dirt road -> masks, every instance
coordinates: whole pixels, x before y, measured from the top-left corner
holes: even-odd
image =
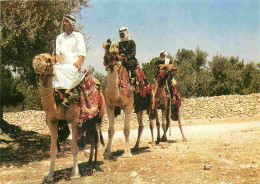
[[[63,145],[64,157],[57,159],[55,170],[55,180],[51,183],[118,183],[122,184],[127,183],[157,183],[161,184],[176,183],[217,183],[221,184],[228,183],[250,183],[260,184],[260,121],[251,121],[251,122],[202,125],[188,126],[184,127],[184,132],[189,142],[181,142],[181,135],[178,127],[171,127],[171,136],[167,133],[169,142],[159,145],[154,149],[150,149],[150,129],[144,129],[139,151],[132,150],[133,157],[125,159],[119,157],[123,154],[124,142],[124,136],[122,131],[117,131],[114,137],[112,150],[114,156],[109,160],[103,160],[98,162],[99,167],[93,176],[88,176],[89,168],[87,165],[88,156],[81,151],[79,154],[81,178],[76,180],[71,180],[70,175],[73,163],[69,144]],[[0,183],[20,183],[42,183],[44,175],[48,170],[49,164],[49,157],[44,157],[41,159],[36,159],[22,165],[9,165],[0,167]],[[131,146],[133,147],[135,143],[137,135],[137,130],[131,130]],[[103,135],[106,140],[107,136],[105,131]],[[103,154],[104,148],[100,148]]]

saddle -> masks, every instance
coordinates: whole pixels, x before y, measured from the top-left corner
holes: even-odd
[[[94,79],[88,72],[85,77],[80,83],[80,84],[75,87],[74,90],[77,90],[78,94],[78,98],[71,98],[71,103],[79,103],[80,107],[80,114],[79,121],[82,122],[94,118],[97,114],[101,118],[103,118],[104,112],[104,110],[102,106],[102,96],[100,86],[100,84],[97,79]],[[65,90],[61,90],[55,89],[55,99],[57,104],[59,104],[63,101],[64,93]]]

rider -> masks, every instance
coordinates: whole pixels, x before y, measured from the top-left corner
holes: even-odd
[[[57,89],[65,89],[64,97],[62,104],[67,107],[69,107],[69,100],[71,99],[78,98],[77,90],[72,91],[72,89],[78,85],[81,82],[85,75],[86,63],[85,59],[86,55],[86,48],[85,44],[84,37],[80,32],[75,31],[75,17],[71,15],[64,15],[62,22],[64,32],[59,35],[56,39],[56,51],[53,56],[52,61],[53,59],[56,63],[54,67],[55,74],[53,80],[53,87]]]
[[[136,45],[134,41],[135,40],[130,39],[130,35],[127,27],[123,27],[119,29],[120,42],[119,43],[119,56],[118,58],[121,62],[122,60],[122,65],[126,68],[129,74],[130,82],[131,86],[134,87],[136,72],[138,62],[135,56],[136,54]]]
[[[157,77],[159,73],[159,68],[157,67],[161,64],[167,65],[168,64],[172,64],[172,61],[168,58],[166,58],[166,51],[161,51],[163,52],[160,52],[159,58],[155,63],[156,69],[157,69],[155,78]],[[171,81],[173,78],[173,73],[169,73],[169,75],[167,80],[166,91],[168,95],[169,93],[169,89],[171,86]]]
[[[160,54],[159,58],[155,63],[156,67],[157,66],[160,64],[166,64],[164,65],[168,64],[172,64],[171,60],[168,58],[166,58],[166,51],[164,51],[160,52]]]

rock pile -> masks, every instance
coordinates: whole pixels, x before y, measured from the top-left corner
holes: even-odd
[[[202,120],[207,121],[215,118],[222,119],[234,117],[241,118],[260,118],[260,93],[256,94],[246,95],[233,95],[223,96],[209,97],[191,98],[182,100],[181,113],[181,118],[183,123],[186,124]],[[3,117],[8,123],[13,124],[20,126],[24,130],[30,130],[48,134],[49,132],[46,122],[46,114],[42,111],[37,111],[31,110],[29,111],[4,113]],[[123,126],[124,116],[122,112],[118,117],[117,123],[114,124],[122,128]],[[135,113],[132,118],[131,128],[136,128],[138,125]],[[143,121],[145,126],[149,126],[149,120],[147,115],[143,115]],[[103,124],[107,129],[108,123],[108,118],[105,112]]]
[[[183,119],[199,119],[218,118],[241,117],[260,117],[260,93],[256,94],[246,95],[230,95],[224,96],[206,97],[183,99],[181,114]]]

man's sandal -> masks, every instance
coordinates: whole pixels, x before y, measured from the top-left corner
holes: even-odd
[[[68,98],[69,101],[76,99],[78,99],[79,95],[75,93],[71,94],[70,92],[70,96]]]
[[[63,102],[62,103],[65,107],[69,107],[70,103],[69,105],[69,102],[67,98],[63,98]]]

